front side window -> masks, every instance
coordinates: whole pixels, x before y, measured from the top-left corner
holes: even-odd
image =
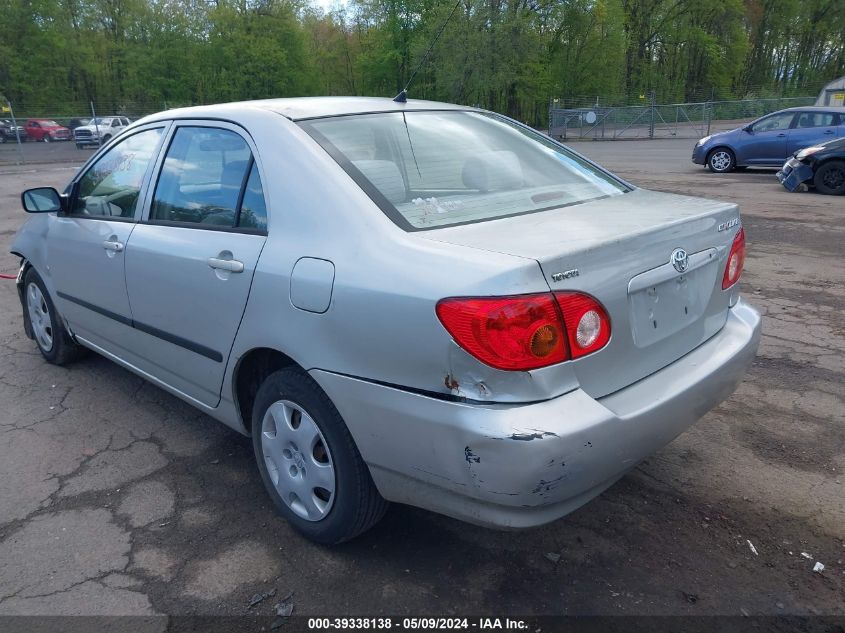
[[[756,133],[770,131],[783,131],[789,129],[789,128],[794,117],[794,112],[787,112],[770,116],[760,120],[752,125],[752,130]]]
[[[543,136],[494,115],[462,111],[427,111],[345,116],[301,122],[302,127],[326,149],[392,220],[409,231],[482,221],[572,205],[599,198],[625,193],[629,189],[622,183]]]
[[[176,132],[168,150],[157,185],[150,214],[150,221],[156,222],[196,224],[201,228],[236,228],[241,195],[252,161],[252,156],[248,145],[240,135],[229,130],[207,127],[179,127]]]
[[[144,176],[159,143],[163,129],[156,128],[140,132],[124,139],[101,156],[85,173],[77,183],[71,214],[83,216],[133,218]]]

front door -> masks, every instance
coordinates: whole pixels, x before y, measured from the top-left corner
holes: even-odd
[[[744,131],[737,153],[737,163],[744,165],[781,165],[787,157],[787,141],[791,124],[795,116],[795,112],[779,112],[761,119],[752,124],[749,131]]]
[[[124,275],[125,248],[140,213],[140,195],[145,186],[150,168],[163,136],[164,126],[146,128],[128,137],[94,161],[72,184],[68,213],[59,215],[51,225],[47,237],[47,262],[57,295],[58,307],[76,335],[120,355],[132,317],[126,290]]]
[[[133,232],[126,249],[126,280],[134,321],[134,350],[142,368],[176,389],[209,407],[218,405],[226,363],[245,308],[255,268],[266,238],[267,217],[259,172],[250,146],[239,127],[222,123],[180,122],[174,129],[145,218]]]

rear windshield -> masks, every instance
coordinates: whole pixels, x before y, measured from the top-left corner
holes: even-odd
[[[349,174],[395,223],[407,230],[420,230],[482,221],[557,208],[624,193],[629,190],[624,184],[561,147],[544,136],[492,114],[461,111],[422,111],[343,116],[305,121],[300,124]]]

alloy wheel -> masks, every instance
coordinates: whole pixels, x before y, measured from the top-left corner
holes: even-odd
[[[710,163],[714,170],[718,172],[726,171],[730,166],[732,162],[732,158],[728,152],[724,150],[720,150],[713,153],[710,159]]]
[[[825,186],[829,187],[831,189],[837,189],[841,187],[845,184],[845,170],[838,168],[829,168],[824,174],[822,180]]]

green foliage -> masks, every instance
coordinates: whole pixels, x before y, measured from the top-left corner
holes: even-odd
[[[393,96],[405,85],[443,23],[450,17],[441,39],[415,78],[410,94],[415,97],[482,105],[535,125],[544,122],[551,97],[567,105],[643,103],[653,89],[659,102],[670,102],[813,93],[827,80],[845,73],[845,3],[841,0],[505,0],[461,0],[453,13],[453,0],[348,0],[327,14],[305,0],[0,0],[0,94],[27,106],[28,114],[85,114],[89,100],[119,111],[156,110],[166,106],[283,96],[326,94],[363,94]]]

